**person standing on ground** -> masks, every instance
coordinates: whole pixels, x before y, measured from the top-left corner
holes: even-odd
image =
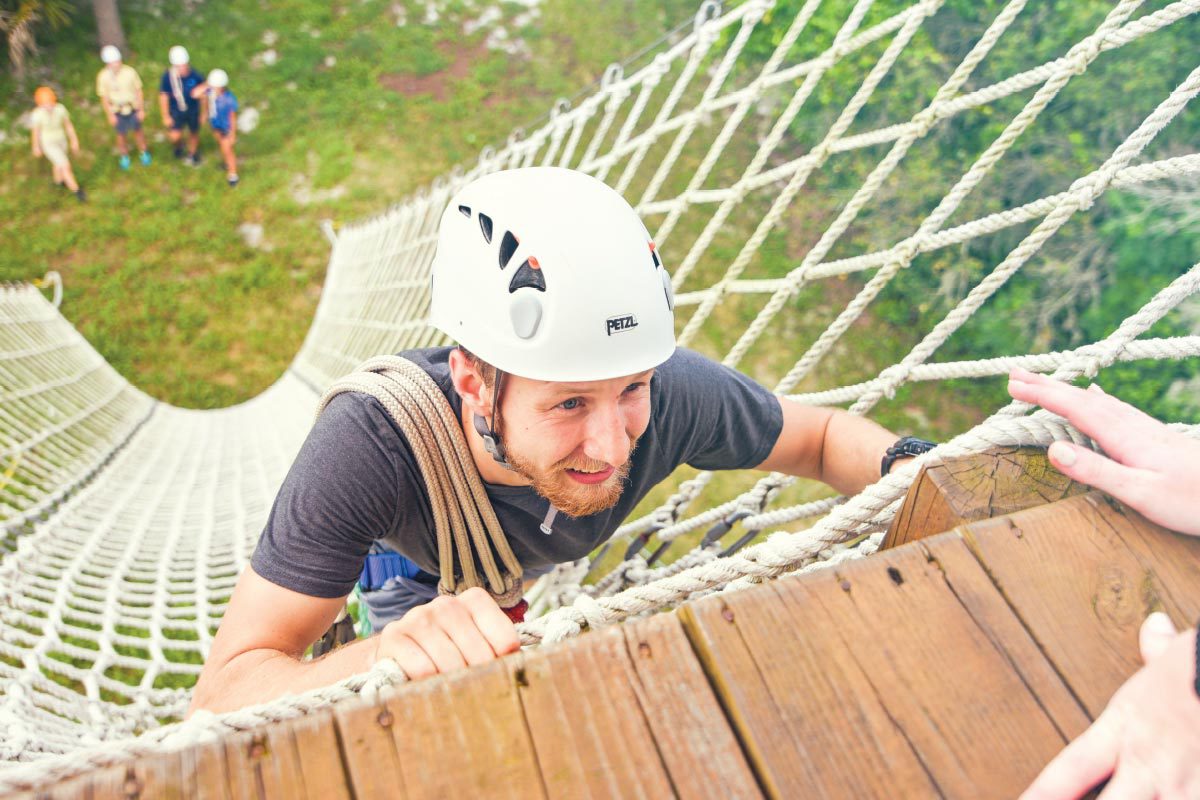
[[[237,98],[228,88],[228,75],[223,69],[214,69],[209,74],[207,81],[193,90],[193,98],[203,98],[204,106],[226,167],[228,185],[232,188],[239,184],[236,156],[233,149],[236,142],[238,102]]]
[[[101,49],[101,59],[105,65],[97,74],[96,91],[110,126],[114,128],[119,152],[119,164],[122,170],[129,170],[131,162],[127,139],[128,134],[132,132],[140,151],[139,161],[147,167],[151,162],[143,129],[145,115],[143,85],[139,75],[133,68],[123,63],[122,55],[119,49],[112,45],[107,45]]]
[[[160,84],[159,106],[163,124],[168,130],[168,136],[173,145],[175,157],[184,159],[189,166],[197,166],[200,162],[198,133],[202,120],[202,100],[192,95],[195,89],[205,82],[205,75],[191,68],[189,52],[184,47],[177,45],[169,49],[169,62],[171,66],[164,72]],[[184,128],[189,131],[186,154],[182,140]]]
[[[1107,779],[1102,798],[1200,798],[1200,682],[1196,627],[1177,631],[1165,612],[1151,613],[1141,627],[1139,643],[1144,665],[1113,695],[1103,713],[1044,769],[1020,800],[1072,800],[1083,796]],[[1010,373],[1009,392],[1016,399],[1036,404],[1063,417],[1102,447],[1104,454],[1064,441],[1052,443],[1047,455],[1061,473],[1103,491],[1159,524],[1184,535],[1200,536],[1200,442],[1174,430],[1105,392],[1096,384],[1084,390],[1021,369]]]
[[[75,194],[82,203],[87,197],[75,178],[68,155],[68,144],[72,152],[79,153],[79,141],[66,108],[59,103],[53,90],[43,85],[36,90],[34,96],[37,107],[32,113],[31,128],[31,148],[35,158],[45,156],[53,165],[53,177],[55,185],[64,185]]]

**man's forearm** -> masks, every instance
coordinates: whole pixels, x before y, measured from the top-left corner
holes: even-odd
[[[856,493],[880,478],[880,463],[887,449],[897,441],[897,436],[876,423],[840,410],[835,410],[825,431],[821,469],[821,480],[844,494]]]
[[[302,661],[275,650],[252,650],[236,656],[211,675],[205,675],[197,685],[187,715],[201,709],[219,713],[273,700],[285,694],[294,694],[330,685],[344,678],[370,670],[374,663],[379,642],[377,637],[370,637],[338,648],[327,655],[312,661]]]

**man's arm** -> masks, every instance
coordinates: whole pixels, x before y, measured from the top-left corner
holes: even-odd
[[[159,92],[159,108],[163,126],[169,125],[169,94],[165,92]]]
[[[311,597],[276,585],[247,568],[238,581],[194,693],[188,714],[200,709],[223,712],[328,685],[349,676],[369,670],[379,658],[394,658],[410,680],[489,661],[520,648],[514,625],[486,592],[474,588],[459,596],[439,598],[386,626],[379,635],[346,645],[315,661],[300,661],[306,649],[330,626],[346,599]]]
[[[879,479],[881,461],[887,449],[897,441],[897,436],[876,423],[841,410],[807,406],[779,397],[783,415],[783,426],[771,454],[756,468],[819,480],[846,494],[856,493]]]

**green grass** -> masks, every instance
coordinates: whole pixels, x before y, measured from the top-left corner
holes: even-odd
[[[695,11],[691,0],[550,0],[519,32],[531,51],[528,60],[485,47],[486,30],[464,36],[462,24],[480,13],[460,0],[448,0],[437,23],[424,24],[424,3],[374,0],[328,4],[311,0],[206,3],[144,0],[121,4],[129,44],[128,62],[138,69],[148,90],[148,124],[155,164],[123,174],[117,166],[113,141],[92,91],[99,62],[85,8],[70,28],[41,34],[41,51],[24,86],[0,75],[0,128],[9,134],[0,152],[0,281],[36,279],[52,268],[64,274],[64,313],[118,370],[150,395],[185,407],[216,408],[253,397],[277,378],[300,346],[319,297],[329,250],[319,221],[349,222],[375,214],[545,111],[557,96],[568,96],[600,77],[605,66],[646,44]],[[172,160],[157,114],[157,86],[170,44],[186,43],[197,69],[225,68],[242,105],[262,112],[259,128],[238,138],[242,183],[235,191],[226,188],[210,133],[201,135],[205,164],[193,171]],[[56,86],[84,145],[72,163],[90,198],[84,206],[51,185],[48,162],[32,159],[18,117],[32,106],[31,89],[43,82]],[[237,231],[242,223],[262,224],[267,249],[250,248]],[[253,66],[270,31],[280,60],[273,66]],[[501,3],[509,29],[524,7]],[[403,8],[408,23],[397,26],[397,9]]]

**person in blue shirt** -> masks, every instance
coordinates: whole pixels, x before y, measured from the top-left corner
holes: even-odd
[[[205,82],[205,75],[191,68],[188,51],[182,46],[177,45],[170,48],[169,55],[170,68],[164,72],[160,84],[159,106],[163,124],[168,130],[168,136],[174,147],[175,158],[183,158],[189,166],[199,165],[199,130],[202,119],[202,103],[193,91]],[[182,142],[184,127],[189,131],[186,154]]]
[[[193,90],[193,96],[198,99],[203,99],[206,111],[226,167],[228,184],[231,188],[236,187],[239,181],[236,158],[233,148],[236,142],[238,102],[236,97],[228,88],[228,75],[223,69],[213,69],[209,75],[207,81]]]

